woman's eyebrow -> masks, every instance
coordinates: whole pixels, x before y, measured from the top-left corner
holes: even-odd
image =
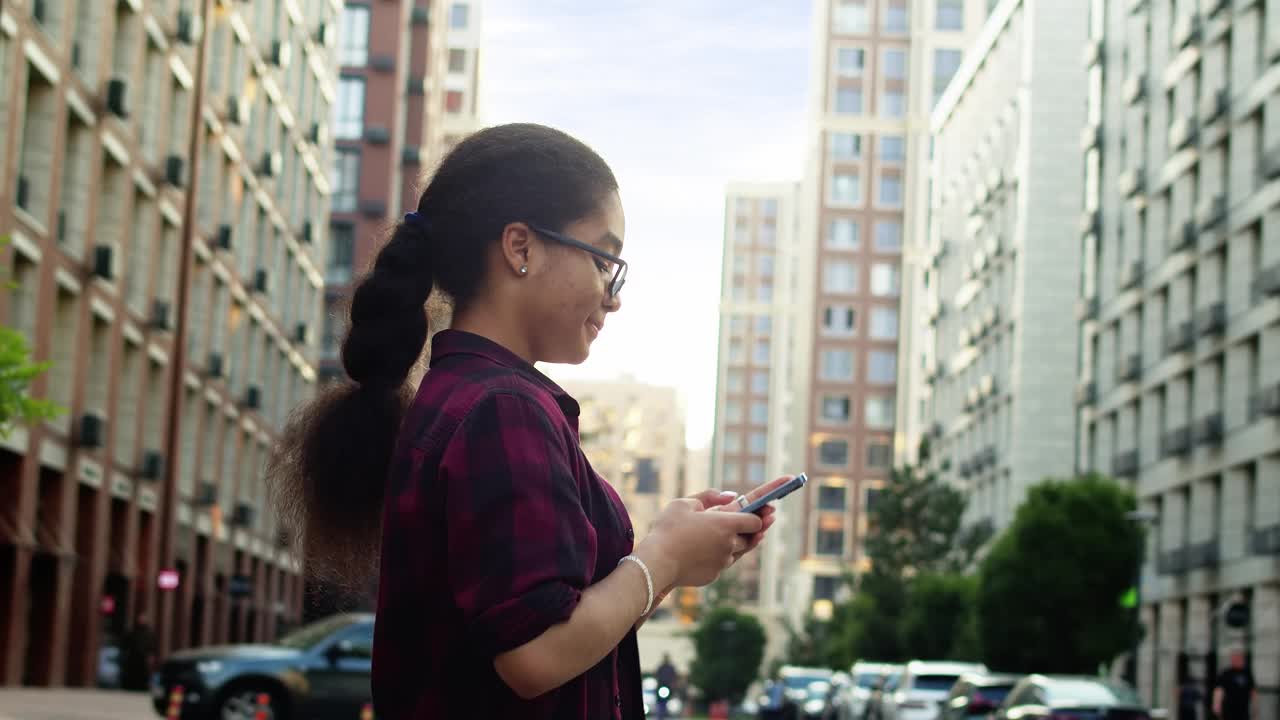
[[[610,231],[607,231],[597,242],[597,244],[603,244],[607,246],[607,250],[613,254],[618,255],[622,249],[622,241]]]

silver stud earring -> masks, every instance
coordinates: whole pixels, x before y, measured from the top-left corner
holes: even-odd
[[[522,265],[519,270],[520,274],[525,275],[523,274],[527,274],[528,269],[526,265]]]

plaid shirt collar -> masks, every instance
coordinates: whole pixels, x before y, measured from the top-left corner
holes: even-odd
[[[534,366],[505,347],[483,336],[461,330],[445,329],[437,333],[431,340],[430,366],[434,367],[439,362],[450,356],[472,355],[514,370],[547,390],[553,397],[567,419],[576,423],[580,413],[579,403],[557,384]]]

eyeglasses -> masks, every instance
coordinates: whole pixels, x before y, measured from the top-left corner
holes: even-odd
[[[625,283],[628,266],[626,262],[619,257],[602,250],[594,246],[558,232],[535,225],[529,224],[530,228],[536,233],[559,243],[583,250],[612,264],[614,269],[612,278],[608,286],[608,291],[611,298],[617,296]]]

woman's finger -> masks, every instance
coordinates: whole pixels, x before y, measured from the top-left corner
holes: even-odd
[[[731,503],[736,498],[738,494],[732,491],[723,491],[715,489],[708,489],[687,497],[699,502],[705,510]]]

